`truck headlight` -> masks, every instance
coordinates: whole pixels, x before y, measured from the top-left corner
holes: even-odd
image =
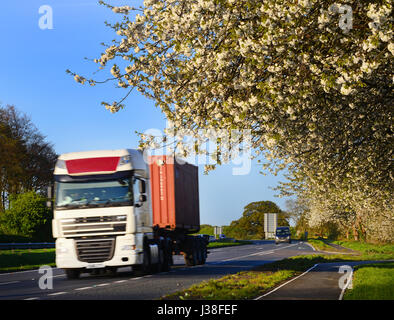
[[[129,155],[125,156],[122,156],[119,161],[118,165],[122,165],[129,164],[131,161],[131,156]]]
[[[56,250],[56,254],[66,254],[70,251],[69,250],[68,248],[63,246],[64,245],[57,245]]]
[[[122,252],[123,250],[127,250],[129,251],[134,250],[136,249],[136,245],[125,245],[121,247]]]
[[[62,169],[67,169],[66,166],[66,162],[63,160],[57,160],[56,165],[57,168]]]

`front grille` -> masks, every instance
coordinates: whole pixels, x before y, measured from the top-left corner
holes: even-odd
[[[115,243],[115,238],[103,238],[101,239],[83,239],[75,241],[76,245],[77,253],[79,260],[84,262],[93,263],[103,262],[112,259],[114,253]]]
[[[126,214],[121,216],[102,216],[86,217],[71,219],[62,219],[61,223],[63,235],[65,237],[71,237],[96,236],[103,236],[108,234],[115,235],[120,235],[125,234],[126,230],[126,222],[127,224]]]

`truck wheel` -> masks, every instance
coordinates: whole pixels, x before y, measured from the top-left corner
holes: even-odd
[[[167,256],[168,257],[164,257],[164,259],[162,267],[162,271],[163,271],[167,272],[171,270],[171,258]]]
[[[74,279],[78,279],[80,277],[81,271],[80,269],[64,269],[64,270],[66,274],[67,279],[71,280]]]
[[[197,264],[199,265],[203,264],[203,246],[201,242],[198,242],[197,253]]]
[[[137,271],[138,273],[143,275],[152,273],[152,267],[151,263],[150,250],[149,246],[146,241],[144,244],[143,258],[143,262],[141,265],[137,265],[133,266],[133,270]]]
[[[134,270],[143,275],[148,274],[150,274],[152,271],[152,267],[150,261],[150,257],[149,253],[144,250],[143,257],[143,262],[141,265],[137,265],[133,267]]]
[[[111,267],[107,270],[110,276],[116,276],[117,274],[117,267]]]
[[[163,243],[163,261],[162,270],[165,271],[170,271],[172,263],[172,251],[170,245],[168,241],[167,241]]]
[[[185,254],[184,257],[186,266],[195,266],[197,263],[197,250],[195,249],[192,250],[194,251]]]
[[[161,272],[164,261],[164,258],[163,249],[159,247],[158,254],[158,263],[152,265],[152,272],[155,273],[159,273]]]
[[[207,249],[205,244],[202,244],[201,248],[201,252],[202,258],[201,263],[202,265],[206,263],[207,253]]]

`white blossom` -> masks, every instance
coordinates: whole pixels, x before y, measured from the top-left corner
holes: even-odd
[[[206,0],[145,0],[137,15],[131,15],[132,8],[107,6],[115,12],[125,14],[123,22],[113,26],[117,39],[95,60],[101,69],[107,66],[119,87],[134,87],[148,97],[153,99],[173,125],[173,131],[190,130],[198,143],[202,127],[228,132],[235,128],[252,132],[252,147],[269,162],[268,167],[274,171],[282,168],[285,162],[292,179],[289,188],[297,194],[301,188],[312,204],[311,224],[328,219],[345,221],[349,225],[357,219],[373,230],[366,217],[375,217],[377,221],[387,221],[382,217],[392,208],[393,178],[389,165],[392,161],[392,107],[393,77],[392,62],[394,47],[392,40],[392,0],[370,1],[367,6],[360,6],[358,1],[347,0],[342,3],[312,0],[293,1],[261,0],[224,1]],[[345,4],[353,9],[353,27],[345,35],[339,27],[340,7]],[[113,103],[104,106],[112,112],[117,112],[123,106]],[[70,72],[77,82],[93,81]],[[186,153],[191,150],[178,141],[180,150]],[[214,153],[215,158],[222,158],[224,153]],[[229,139],[229,150],[235,142]],[[348,212],[338,214],[344,207]],[[327,215],[321,211],[327,207]]]

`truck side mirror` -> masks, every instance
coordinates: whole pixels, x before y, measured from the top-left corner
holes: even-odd
[[[47,189],[47,197],[50,199],[54,198],[53,197],[53,186],[52,184],[48,186]]]
[[[146,185],[144,180],[140,180],[140,179],[138,180],[139,184],[139,193],[142,194],[146,193]]]
[[[54,194],[54,187],[52,183],[48,186],[47,191],[47,197],[48,199],[46,203],[46,206],[52,210],[53,210],[53,202],[52,202]]]

